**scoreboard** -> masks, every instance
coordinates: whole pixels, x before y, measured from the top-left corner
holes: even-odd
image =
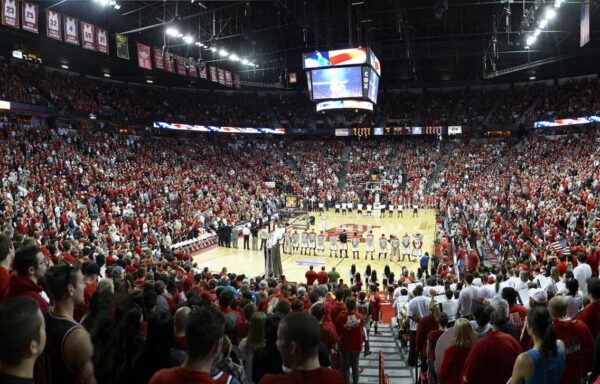
[[[448,134],[448,127],[436,125],[434,126],[402,126],[380,127],[369,127],[347,128],[335,129],[335,136],[356,136],[360,137],[377,136],[392,136],[425,135],[444,135]]]

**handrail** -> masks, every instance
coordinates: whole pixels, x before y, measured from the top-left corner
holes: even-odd
[[[385,373],[384,362],[384,356],[382,351],[380,351],[378,361],[379,359],[379,384],[384,384],[387,382]]]

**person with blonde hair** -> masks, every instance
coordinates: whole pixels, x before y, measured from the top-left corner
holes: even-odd
[[[475,341],[475,335],[472,327],[469,321],[463,318],[458,318],[454,324],[454,331],[452,341],[452,345],[446,349],[443,355],[442,362],[437,371],[438,380],[446,384],[458,384],[462,383],[462,377],[461,372],[471,347]]]
[[[263,347],[265,342],[264,327],[265,321],[267,316],[265,312],[256,312],[252,315],[247,336],[240,341],[239,347],[243,354],[242,359],[244,362],[244,366],[246,373],[246,377],[250,382],[252,377],[252,362],[254,353],[257,348]]]

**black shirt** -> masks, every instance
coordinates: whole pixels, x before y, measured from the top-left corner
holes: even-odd
[[[0,384],[33,384],[34,382],[33,378],[29,379],[10,375],[0,372]]]

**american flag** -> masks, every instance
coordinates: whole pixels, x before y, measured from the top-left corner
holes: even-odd
[[[562,239],[554,242],[549,245],[554,249],[556,253],[568,256],[569,254],[570,256],[571,252],[568,246],[567,240],[566,239]]]

